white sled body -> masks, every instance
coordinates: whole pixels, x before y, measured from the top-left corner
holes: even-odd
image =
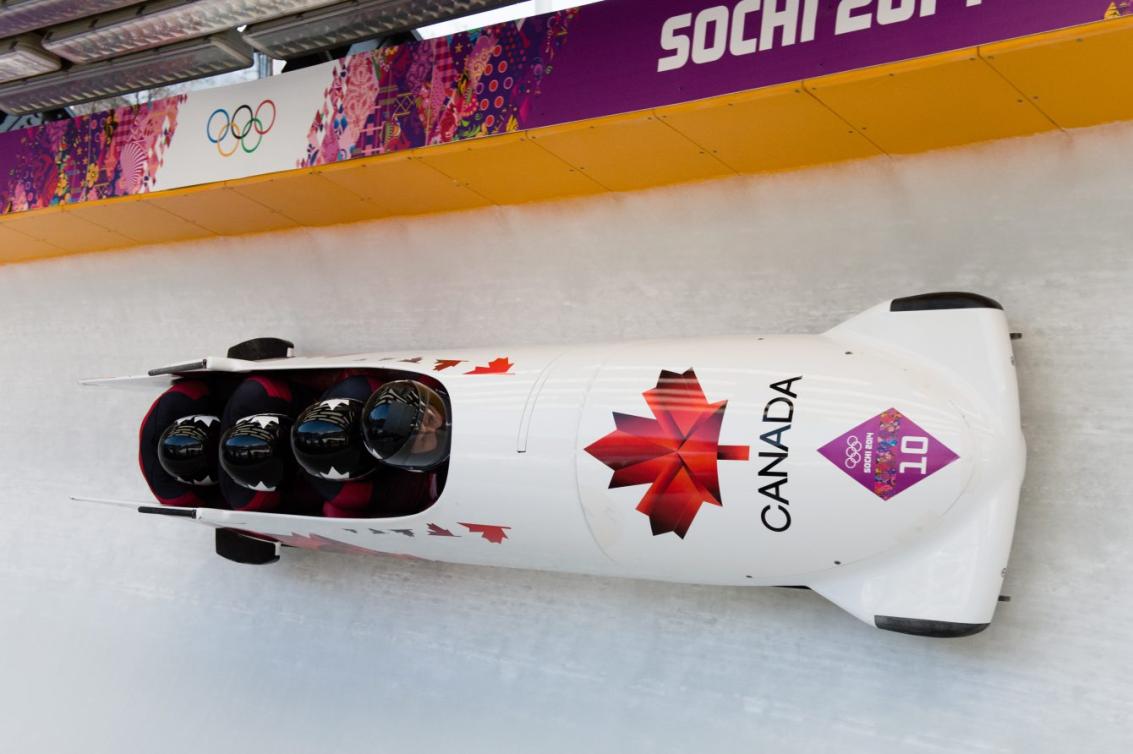
[[[417,515],[395,518],[341,519],[200,508],[188,515],[207,524],[301,547],[375,552],[448,562],[554,570],[703,584],[811,587],[860,619],[886,629],[931,636],[960,636],[978,632],[992,620],[1009,554],[1025,457],[1011,344],[1005,315],[995,302],[970,294],[933,294],[885,302],[822,335],[713,338],[550,348],[524,348],[247,361],[211,357],[178,374],[373,367],[428,375],[442,383],[451,401],[452,441],[447,482],[437,502]]]

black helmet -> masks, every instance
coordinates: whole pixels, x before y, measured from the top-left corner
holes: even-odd
[[[362,401],[345,398],[331,398],[322,400],[306,408],[298,417],[291,434],[292,449],[299,465],[308,473],[317,478],[342,482],[359,480],[374,471],[376,464],[363,447],[358,427],[362,406]]]
[[[162,432],[158,442],[158,459],[162,468],[175,479],[185,484],[197,486],[209,486],[217,484],[217,448],[219,436],[220,421],[218,417],[207,415],[190,415],[176,420]]]
[[[254,491],[269,492],[277,490],[285,480],[290,458],[286,437],[292,421],[287,415],[275,413],[265,413],[248,416],[240,419],[224,433],[220,443],[220,466],[240,486]]]
[[[437,392],[416,381],[402,380],[386,384],[370,397],[363,408],[362,427],[365,447],[375,458],[392,467],[414,471],[424,471],[436,467],[448,458],[450,442],[450,422],[444,401]]]

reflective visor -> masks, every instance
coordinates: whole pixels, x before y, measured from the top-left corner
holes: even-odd
[[[450,423],[446,407],[441,396],[421,383],[409,380],[388,383],[371,396],[363,409],[363,433],[367,450],[384,464],[398,468],[423,471],[435,467],[447,459],[450,445]]]

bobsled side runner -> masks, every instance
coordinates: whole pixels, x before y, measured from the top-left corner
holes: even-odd
[[[153,370],[149,376],[91,383],[183,392],[162,420],[191,409],[180,435],[204,435],[213,425],[197,415],[208,399],[235,395],[233,386],[255,379],[275,401],[276,435],[284,436],[307,404],[332,395],[330,406],[315,417],[332,423],[348,411],[338,404],[405,384],[432,396],[444,443],[413,441],[432,448],[428,466],[392,469],[394,458],[366,445],[378,461],[363,493],[337,468],[330,468],[334,501],[324,494],[327,481],[292,472],[284,484],[237,497],[200,488],[154,495],[167,504],[142,506],[148,512],[170,511],[217,528],[217,553],[239,562],[272,563],[282,546],[705,584],[807,586],[870,625],[913,635],[951,637],[975,634],[992,620],[1009,554],[1025,458],[1011,339],[1003,309],[992,299],[968,293],[937,293],[889,300],[819,335],[753,336],[544,348],[506,348],[295,358],[287,341],[261,340],[259,346]],[[233,422],[231,407],[210,408],[221,422]],[[346,377],[358,396],[334,393]]]

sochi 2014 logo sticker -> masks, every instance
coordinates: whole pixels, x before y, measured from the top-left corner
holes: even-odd
[[[750,451],[749,446],[721,446],[719,439],[727,401],[709,404],[693,370],[682,373],[661,371],[656,387],[642,393],[655,418],[648,418],[613,412],[615,430],[584,449],[614,471],[609,486],[615,488],[649,484],[636,509],[649,517],[653,535],[672,532],[683,539],[703,503],[722,506],[717,464],[721,460],[747,461]]]
[[[895,408],[890,408],[860,424],[818,449],[819,453],[853,479],[883,500],[888,500],[932,475],[957,459],[958,455],[937,439]]]
[[[272,130],[276,119],[276,105],[272,99],[264,99],[253,109],[251,105],[245,104],[239,105],[231,114],[226,108],[218,108],[211,113],[206,124],[206,136],[210,143],[215,144],[221,157],[230,157],[240,150],[247,154],[255,152],[259,147],[265,135]]]

